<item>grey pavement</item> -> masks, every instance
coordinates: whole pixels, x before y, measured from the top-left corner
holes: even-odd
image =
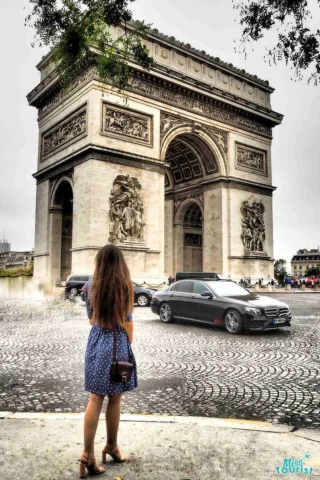
[[[135,327],[134,349],[138,363],[139,389],[124,396],[123,413],[130,413],[253,419],[270,421],[274,423],[294,424],[297,420],[304,426],[320,428],[320,395],[319,388],[320,366],[320,309],[319,294],[297,293],[276,295],[288,303],[294,315],[292,331],[278,330],[274,332],[232,336],[221,329],[183,322],[177,322],[171,325],[162,324],[157,316],[152,314],[149,308],[136,308],[134,313]],[[57,300],[44,302],[31,300],[15,301],[0,300],[0,411],[21,412],[84,412],[88,397],[83,387],[83,365],[85,346],[90,327],[86,318],[83,303]]]
[[[320,478],[320,432],[313,430],[300,430],[294,433],[288,433],[288,427],[267,425],[251,422],[228,422],[220,420],[188,417],[157,418],[153,421],[152,417],[134,417],[130,420],[127,415],[127,421],[120,422],[119,445],[129,458],[128,462],[120,465],[108,461],[105,474],[98,478],[112,480],[148,480],[268,480],[281,477],[276,470],[278,466],[282,478]],[[46,415],[28,418],[28,413],[0,420],[0,480],[58,480],[78,478],[79,459],[82,449],[82,437],[83,421],[81,416],[63,415]],[[103,419],[99,423],[96,441],[96,454],[99,461],[105,438],[105,425]],[[281,468],[296,461],[301,461],[308,474],[292,473]]]

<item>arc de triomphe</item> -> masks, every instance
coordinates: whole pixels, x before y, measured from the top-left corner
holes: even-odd
[[[93,65],[89,65],[70,87],[62,88],[49,56],[43,58],[38,67],[41,73],[41,82],[28,96],[29,104],[39,109],[39,150],[38,167],[35,176],[37,183],[35,252],[35,279],[49,286],[71,274],[91,274],[97,249],[111,241],[122,247],[134,279],[156,283],[179,271],[216,271],[235,279],[273,277],[273,231],[271,157],[272,128],[282,122],[282,116],[271,109],[270,96],[274,90],[264,81],[152,29],[146,42],[157,66],[148,73],[133,64],[133,76],[126,100],[107,84],[100,80]]]

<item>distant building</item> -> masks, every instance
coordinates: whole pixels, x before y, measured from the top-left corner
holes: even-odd
[[[16,252],[12,252],[8,252],[0,253],[0,270],[10,270],[18,268],[25,268],[29,267],[33,264],[34,260],[34,251]]]
[[[5,253],[10,252],[11,249],[11,245],[7,242],[8,241],[4,239],[3,241],[0,241],[0,253]]]
[[[306,249],[302,249],[297,251],[296,255],[294,255],[291,261],[291,271],[293,276],[301,277],[305,276],[305,272],[310,268],[316,267],[320,268],[320,251],[318,246],[318,249],[312,249],[309,251]]]

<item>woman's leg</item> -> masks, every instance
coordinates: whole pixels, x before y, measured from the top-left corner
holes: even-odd
[[[91,393],[88,405],[86,409],[84,421],[84,448],[85,452],[90,453],[94,453],[94,441],[99,419],[100,414],[102,406],[104,400],[104,396],[98,395],[94,393]]]
[[[107,445],[113,449],[117,444],[117,437],[119,425],[121,408],[122,393],[119,394],[113,395],[108,397],[108,404],[106,410],[106,417],[107,439]]]

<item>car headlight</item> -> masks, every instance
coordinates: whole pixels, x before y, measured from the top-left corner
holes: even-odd
[[[245,307],[245,311],[251,314],[258,315],[262,315],[262,313],[260,309],[252,307]]]

